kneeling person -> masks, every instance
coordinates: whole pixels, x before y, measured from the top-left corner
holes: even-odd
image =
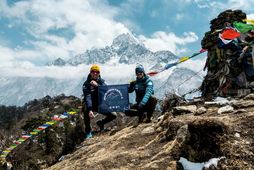
[[[143,122],[147,123],[151,122],[151,118],[155,109],[157,103],[157,99],[153,96],[152,95],[154,92],[153,87],[153,83],[152,81],[145,73],[144,67],[142,65],[138,65],[135,69],[136,76],[136,80],[131,82],[128,89],[128,93],[132,93],[134,90],[136,94],[136,101],[137,103],[132,106],[130,110],[126,110],[125,113],[128,116],[138,116],[139,118],[139,123]],[[144,113],[147,112],[147,116],[145,122],[144,120],[145,116]]]

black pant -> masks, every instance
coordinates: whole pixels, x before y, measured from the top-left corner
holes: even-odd
[[[85,131],[87,133],[91,132],[92,129],[90,123],[89,111],[88,110],[84,108],[83,111],[84,115]],[[104,113],[102,114],[106,116],[105,118],[101,120],[103,125],[115,119],[116,117],[117,116],[113,113],[109,112],[110,113]],[[95,110],[96,113],[97,111],[97,109],[93,109]]]
[[[137,107],[139,103],[137,103],[131,106],[130,109],[131,110],[126,110],[125,113],[127,116],[138,116],[139,118],[139,122],[141,122],[144,117],[144,112],[147,112],[147,120],[150,121],[154,111],[157,103],[157,99],[153,96],[151,96],[146,104],[142,109],[138,109],[138,107]]]

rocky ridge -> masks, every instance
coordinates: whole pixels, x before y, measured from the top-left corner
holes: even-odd
[[[183,168],[179,162],[180,158],[185,158],[192,162],[205,162],[213,158],[221,158],[217,166],[213,165],[208,168],[202,168],[207,170],[250,169],[254,169],[254,139],[253,135],[254,105],[253,98],[254,94],[251,94],[244,98],[221,101],[210,101],[212,102],[197,101],[190,103],[165,111],[165,114],[153,120],[153,123],[147,124],[141,124],[138,126],[128,126],[118,131],[113,131],[96,135],[94,138],[84,141],[78,150],[71,154],[66,155],[64,159],[58,163],[48,168],[49,170],[66,169],[171,169],[182,170]],[[225,106],[229,106],[233,108],[222,112],[218,111]]]

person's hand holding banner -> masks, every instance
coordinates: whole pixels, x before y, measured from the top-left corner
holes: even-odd
[[[97,87],[98,87],[98,83],[94,80],[93,79],[90,83],[92,86]]]
[[[89,116],[90,118],[94,118],[95,117],[93,111],[89,111]]]
[[[137,107],[139,109],[137,110],[142,110],[144,107],[144,105],[140,103],[139,103]]]

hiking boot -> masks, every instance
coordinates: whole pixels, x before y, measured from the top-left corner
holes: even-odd
[[[96,122],[96,123],[100,129],[100,131],[103,131],[104,129],[104,125],[102,121],[103,120],[100,120]]]
[[[86,133],[85,139],[89,139],[93,137],[92,132],[87,132],[89,133]]]
[[[148,118],[144,120],[144,123],[151,123],[151,119],[148,119]]]
[[[145,115],[143,114],[139,116],[139,118],[138,123],[142,123],[144,121],[145,117]]]

